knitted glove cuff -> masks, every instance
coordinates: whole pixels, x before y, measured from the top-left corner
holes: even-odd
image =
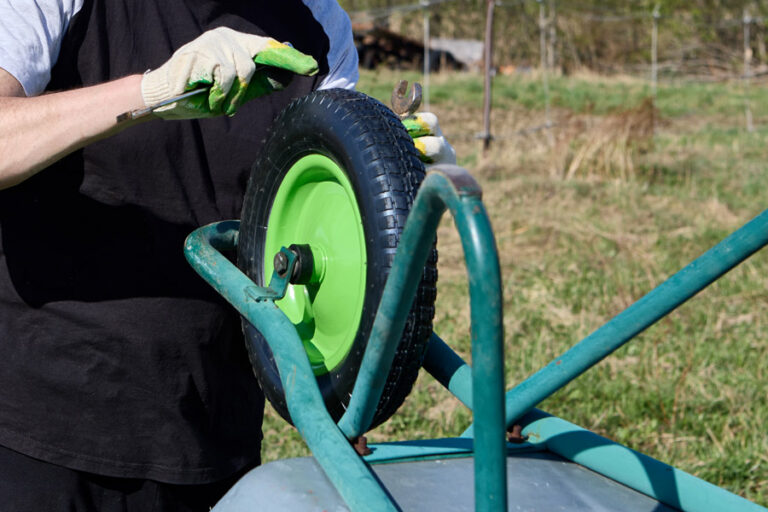
[[[157,104],[175,95],[170,88],[169,82],[166,76],[166,64],[155,70],[145,73],[141,82],[141,90],[142,96],[145,106],[149,107]]]

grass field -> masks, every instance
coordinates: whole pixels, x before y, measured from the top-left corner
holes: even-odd
[[[656,111],[644,101],[650,92],[646,83],[632,78],[564,77],[550,80],[553,127],[551,144],[543,130],[526,131],[544,124],[544,98],[536,76],[498,77],[494,83],[493,134],[498,137],[485,159],[474,136],[482,127],[482,77],[459,74],[432,76],[431,105],[460,160],[480,181],[500,252],[504,291],[507,388],[524,379],[765,208],[766,166],[768,154],[768,89],[754,86],[749,93],[756,131],[747,133],[744,127],[744,93],[738,84],[669,84],[660,86]],[[758,254],[542,404],[541,408],[763,504],[768,506],[768,342],[768,252]],[[471,422],[471,416],[425,372],[397,415],[369,435],[374,441],[456,436]],[[466,280],[459,240],[450,220],[444,219],[439,231],[439,283],[435,331],[469,360],[469,317]],[[269,411],[265,423],[264,460],[306,454],[306,449],[293,430]],[[417,78],[406,73],[363,73],[359,89],[386,102],[397,78]]]

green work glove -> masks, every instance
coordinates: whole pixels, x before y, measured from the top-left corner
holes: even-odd
[[[146,106],[151,106],[200,87],[209,87],[209,91],[168,105],[155,110],[155,115],[165,119],[186,119],[212,117],[223,114],[233,116],[239,106],[249,100],[281,89],[291,73],[306,75],[316,74],[318,70],[317,62],[311,57],[273,39],[239,32],[225,27],[220,27],[204,33],[194,40],[178,49],[162,67],[145,73],[141,84],[142,96]]]
[[[419,152],[421,160],[428,164],[456,164],[456,156],[454,148],[450,145],[443,135],[438,122],[436,114],[428,112],[421,112],[409,116],[403,119],[403,123],[411,137],[413,138],[415,147]]]

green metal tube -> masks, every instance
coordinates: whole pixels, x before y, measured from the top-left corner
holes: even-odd
[[[370,426],[379,401],[421,277],[422,270],[432,248],[436,229],[445,207],[434,195],[423,191],[431,189],[428,178],[423,184],[411,210],[398,247],[394,262],[386,283],[348,406],[338,424],[340,429],[350,439],[365,433]]]
[[[475,439],[475,485],[476,511],[507,510],[505,431],[503,414],[504,396],[502,305],[501,279],[495,242],[488,217],[481,200],[480,188],[466,170],[456,166],[443,165],[433,167],[422,184],[407,221],[383,295],[368,344],[347,410],[339,422],[340,429],[350,438],[362,434],[371,423],[426,260],[433,243],[434,234],[443,211],[448,208],[453,216],[462,241],[469,278],[473,365],[472,371],[474,415],[478,427]]]
[[[346,438],[337,427],[327,411],[301,341],[292,323],[270,298],[276,294],[270,290],[258,287],[223,256],[218,250],[233,249],[237,240],[238,221],[226,221],[205,226],[193,232],[185,241],[185,256],[194,269],[264,335],[273,353],[285,393],[286,401],[292,420],[328,477],[351,509],[357,511],[395,511],[399,509],[366,463],[358,456]]]
[[[665,504],[687,512],[727,511],[732,512],[766,512],[765,508],[678,469],[621,445],[571,423],[538,410],[533,410],[521,419],[523,434],[529,436],[529,442],[535,445],[544,444],[548,450],[645,494]]]
[[[460,401],[471,410],[472,406],[472,392],[471,367],[442,340],[438,335],[433,332],[430,338],[429,344],[422,367],[454,395]]]
[[[477,511],[507,510],[506,453],[506,432],[504,420],[504,376],[502,292],[498,256],[488,216],[479,218],[473,213],[480,211],[482,204],[478,196],[469,201],[463,202],[464,215],[454,215],[457,227],[460,233],[467,263],[471,307],[472,373],[473,420],[478,427],[475,436],[475,490]]]

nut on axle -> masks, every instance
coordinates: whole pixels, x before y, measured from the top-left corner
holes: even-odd
[[[296,256],[292,269],[290,268],[289,259],[287,255],[281,251],[275,254],[273,261],[273,267],[280,277],[285,277],[288,272],[291,272],[289,282],[293,284],[306,284],[310,282],[314,268],[313,256],[309,244],[291,244],[288,249]]]

